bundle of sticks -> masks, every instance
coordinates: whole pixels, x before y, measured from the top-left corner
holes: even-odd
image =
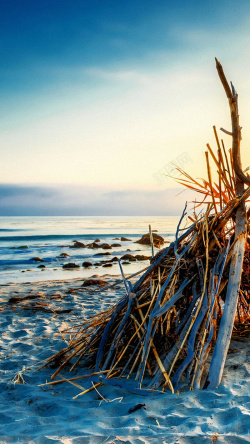
[[[222,140],[220,143],[215,126],[214,131],[218,152],[213,151],[209,145],[205,154],[207,166],[207,180],[196,180],[180,169],[182,176],[177,180],[184,185],[202,194],[205,198],[200,202],[195,204],[193,214],[189,216],[190,226],[181,229],[186,213],[186,206],[176,230],[175,240],[167,247],[160,251],[153,257],[150,265],[141,277],[132,285],[129,278],[125,277],[121,268],[126,293],[119,302],[104,312],[97,314],[69,332],[71,336],[68,347],[51,357],[48,362],[57,362],[58,367],[52,378],[53,380],[65,365],[71,363],[71,370],[75,369],[81,361],[92,368],[92,379],[98,384],[118,385],[134,392],[149,393],[153,390],[164,390],[169,389],[173,392],[186,387],[193,389],[217,387],[220,382],[233,329],[243,331],[242,325],[249,323],[250,315],[250,211],[246,209],[246,203],[250,193],[250,178],[242,172],[239,153],[240,133],[237,96],[234,87],[229,87],[220,63],[216,60],[217,70],[229,100],[232,122],[232,132],[233,146],[228,155]],[[213,182],[210,162],[214,162],[218,175],[218,183]],[[197,216],[197,207],[202,204],[205,209]]]

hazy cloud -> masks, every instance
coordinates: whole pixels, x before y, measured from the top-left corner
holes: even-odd
[[[4,184],[0,184],[0,216],[7,216],[54,215],[82,215],[86,216],[103,215],[133,215],[138,216],[155,215],[177,215],[181,213],[185,200],[190,199],[191,195],[189,192],[180,194],[181,188],[171,188],[164,190],[105,190],[95,187],[88,187],[72,185],[62,185],[52,186],[38,185],[34,186],[30,185]]]

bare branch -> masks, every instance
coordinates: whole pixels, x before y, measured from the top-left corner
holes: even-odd
[[[221,131],[228,135],[233,136],[233,133],[226,130],[222,128],[220,128]]]

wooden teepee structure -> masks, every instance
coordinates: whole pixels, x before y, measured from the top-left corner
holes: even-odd
[[[186,206],[177,228],[175,241],[154,256],[147,270],[134,285],[124,275],[125,295],[117,304],[89,319],[76,328],[70,329],[71,337],[68,347],[48,359],[47,363],[54,361],[61,363],[52,377],[53,380],[65,365],[71,363],[71,370],[77,367],[80,360],[93,369],[90,373],[91,379],[98,385],[103,384],[118,385],[134,392],[147,393],[168,388],[173,392],[185,386],[193,389],[217,387],[220,383],[233,329],[250,321],[250,211],[246,212],[246,201],[250,194],[250,178],[242,172],[240,153],[241,129],[239,124],[238,103],[238,96],[233,85],[229,86],[221,65],[216,59],[217,70],[228,99],[231,113],[232,132],[224,131],[232,137],[232,148],[227,155],[224,145],[220,143],[215,126],[214,130],[217,146],[217,154],[207,145],[206,157],[208,178],[202,181],[195,180],[181,169],[182,176],[178,181],[184,185],[204,195],[206,210],[198,217],[195,210],[189,228],[181,229],[181,223],[186,212]],[[212,159],[218,171],[218,184],[212,181],[210,163]]]

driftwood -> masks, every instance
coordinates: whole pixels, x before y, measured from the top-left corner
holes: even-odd
[[[226,300],[218,336],[215,347],[210,368],[207,382],[207,386],[213,388],[219,385],[221,380],[228,350],[232,333],[237,306],[239,291],[240,287],[242,270],[246,239],[247,231],[247,225],[245,199],[242,199],[236,212],[235,221],[235,237],[236,241],[233,249],[229,274],[229,280],[227,288]],[[228,99],[231,113],[232,131],[232,148],[235,176],[235,189],[237,197],[241,197],[244,193],[244,183],[250,185],[250,178],[246,177],[242,171],[240,151],[241,132],[241,128],[239,124],[238,103],[238,96],[232,83],[230,88],[221,65],[216,58],[216,64],[217,70]]]
[[[102,384],[121,387],[136,393],[146,395],[158,391],[187,389],[214,388],[220,383],[233,329],[241,335],[249,331],[250,315],[250,209],[246,214],[246,202],[250,194],[250,178],[242,172],[240,157],[241,129],[239,125],[238,104],[238,97],[233,86],[229,86],[220,63],[216,60],[218,73],[229,100],[232,124],[232,150],[227,154],[223,141],[220,143],[215,126],[214,129],[217,148],[217,156],[207,143],[206,159],[208,180],[199,181],[194,179],[184,171],[178,168],[182,176],[176,180],[183,185],[203,195],[203,200],[195,204],[193,216],[188,216],[192,223],[185,229],[181,228],[186,212],[186,206],[176,230],[175,241],[152,257],[151,263],[134,285],[124,275],[121,263],[119,263],[126,294],[117,304],[85,321],[80,326],[67,330],[71,338],[67,347],[47,360],[46,365],[53,362],[61,363],[52,377],[53,380],[66,364],[70,364],[72,372],[81,362],[89,366],[91,379],[95,384],[92,388],[80,393],[79,396]],[[211,162],[215,164],[218,174],[218,184],[212,179]],[[197,208],[203,203],[205,210],[198,217]],[[151,227],[150,234],[153,254],[154,254]],[[61,379],[48,384],[61,383]],[[212,357],[210,364],[208,358],[211,353]],[[245,190],[244,184],[249,185]]]

